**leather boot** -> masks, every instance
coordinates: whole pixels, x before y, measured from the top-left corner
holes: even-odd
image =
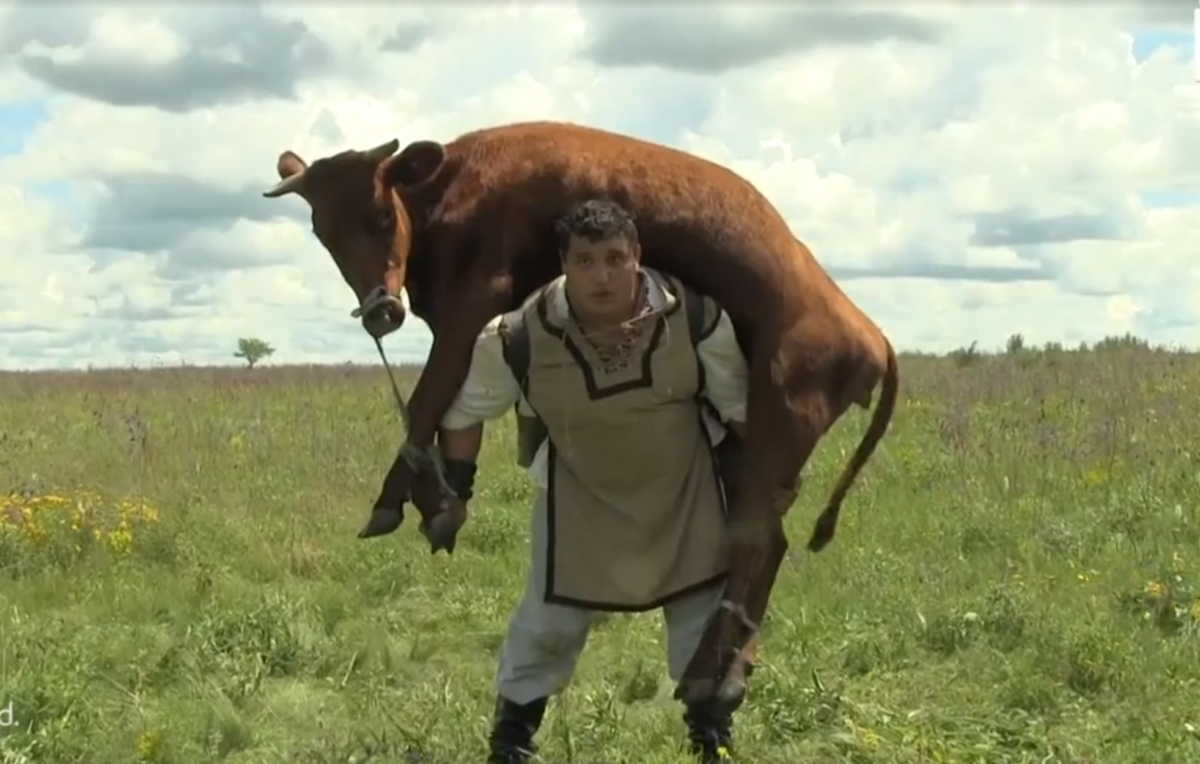
[[[731,760],[732,746],[732,714],[734,709],[713,701],[704,701],[687,705],[683,718],[687,725],[692,754],[696,755],[703,764],[715,764],[719,762]]]
[[[490,737],[490,754],[486,764],[526,764],[537,750],[532,740],[542,721],[547,702],[547,697],[538,698],[524,705],[515,703],[502,696],[498,696],[495,708],[494,722]]]

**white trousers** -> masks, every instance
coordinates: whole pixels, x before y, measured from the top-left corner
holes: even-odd
[[[585,644],[595,610],[549,603],[544,600],[546,559],[545,552],[547,505],[545,492],[539,490],[534,505],[531,529],[532,560],[523,597],[510,619],[506,638],[502,646],[496,681],[497,692],[515,703],[523,704],[556,693],[565,687],[569,681]],[[666,633],[668,674],[673,681],[678,682],[697,647],[709,618],[719,605],[725,586],[723,581],[679,597],[662,606]]]

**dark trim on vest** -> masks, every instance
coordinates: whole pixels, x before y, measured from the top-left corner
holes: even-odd
[[[704,420],[703,412],[699,406],[697,412],[701,434],[708,451],[717,488],[718,498],[722,514],[727,520],[729,516],[728,504],[729,498],[726,494],[725,487],[721,477],[722,473],[717,454],[716,447],[712,441]]]
[[[584,600],[547,593],[545,601],[549,603],[595,610],[614,612],[644,612],[661,607],[687,595],[712,586],[728,578],[728,572],[724,572],[678,590],[646,604],[636,605],[629,605],[599,601]]]
[[[555,531],[555,494],[557,450],[553,440],[548,438],[547,443],[548,450],[547,455],[546,526],[546,551],[544,563],[544,570],[545,590],[543,594],[544,602],[554,602],[558,601],[553,593],[554,589],[555,557],[556,540]]]
[[[662,596],[648,603],[633,605],[577,598],[554,594],[555,552],[556,548],[555,525],[556,506],[555,495],[555,479],[557,459],[557,451],[552,439],[548,439],[546,507],[546,552],[544,562],[545,589],[543,593],[543,600],[548,603],[613,612],[644,612],[661,607],[681,597],[712,586],[728,578],[729,570],[725,571]],[[702,415],[698,414],[701,434],[709,454],[720,507],[723,516],[728,519],[728,506],[715,449],[705,426]]]

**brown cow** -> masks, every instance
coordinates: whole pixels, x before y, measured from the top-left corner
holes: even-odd
[[[366,152],[348,151],[307,164],[290,150],[278,157],[280,181],[266,196],[296,192],[311,205],[313,229],[358,297],[364,329],[376,339],[398,328],[406,317],[398,293],[406,287],[413,312],[429,324],[434,345],[410,399],[408,438],[388,475],[363,537],[390,532],[400,523],[403,503],[411,498],[424,517],[420,526],[434,546],[450,549],[466,510],[435,481],[434,441],[438,425],[465,378],[475,338],[489,318],[517,307],[528,294],[560,273],[551,225],[568,205],[589,197],[609,197],[635,214],[646,265],[674,274],[715,299],[728,311],[749,366],[747,436],[732,505],[732,562],[724,608],[712,621],[675,695],[683,699],[740,700],[775,576],[787,548],[781,518],[794,501],[797,476],[822,435],[852,403],[869,408],[873,390],[882,378],[882,394],[866,433],[838,481],[809,541],[809,549],[819,551],[834,535],[841,500],[890,423],[899,380],[893,348],[881,332],[832,281],[770,203],[751,184],[726,168],[674,149],[601,130],[540,121],[473,131],[446,144],[425,140],[412,143],[399,153],[396,139]]]

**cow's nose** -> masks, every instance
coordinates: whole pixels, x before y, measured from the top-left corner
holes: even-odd
[[[400,328],[404,319],[397,320],[392,317],[388,311],[377,311],[368,316],[365,316],[362,321],[363,328],[374,338],[381,338]]]
[[[404,304],[397,298],[389,294],[383,285],[374,288],[366,295],[358,309],[354,313],[361,316],[363,327],[372,337],[379,338],[401,327],[405,318]]]
[[[398,328],[403,324],[405,317],[405,313],[402,306],[394,302],[388,301],[378,306],[368,314],[368,319],[375,323],[390,325],[393,329]]]

